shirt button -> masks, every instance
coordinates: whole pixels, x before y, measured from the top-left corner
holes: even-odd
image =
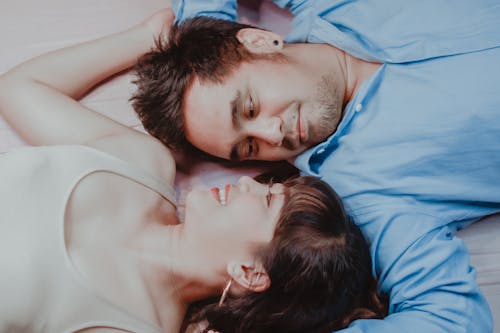
[[[362,110],[363,106],[361,103],[358,103],[355,107],[355,111],[358,112],[360,112]]]
[[[320,148],[316,153],[318,155],[319,155],[325,152],[325,149],[324,148]]]

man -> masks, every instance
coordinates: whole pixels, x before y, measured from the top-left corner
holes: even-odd
[[[466,248],[455,232],[484,216],[500,212],[500,94],[500,6],[496,0],[465,1],[431,1],[405,2],[393,0],[363,1],[275,1],[282,6],[288,6],[296,16],[294,29],[285,44],[277,34],[227,22],[196,19],[173,30],[169,44],[145,57],[138,68],[138,92],[134,99],[134,105],[147,130],[166,143],[183,147],[191,145],[213,155],[231,160],[254,159],[269,160],[290,159],[304,173],[320,176],[335,188],[370,242],[374,266],[381,290],[390,295],[390,315],[384,320],[357,320],[345,332],[492,332],[492,320],[487,303],[477,287],[475,271],[470,266]],[[204,1],[184,1],[179,5],[178,20],[199,14],[235,20],[235,1],[218,2],[219,7]]]

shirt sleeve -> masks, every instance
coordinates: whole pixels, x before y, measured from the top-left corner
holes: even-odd
[[[176,5],[175,3],[173,7],[176,14],[176,22],[180,22],[186,19],[198,16],[208,16],[220,19],[229,20],[233,21],[237,19],[237,0],[213,0],[209,1],[205,0],[178,0]]]
[[[398,63],[423,60],[443,56],[467,53],[497,47],[500,43],[500,8],[498,0],[479,0],[475,1],[465,0],[443,1],[427,0],[411,1],[389,0],[275,0],[279,5],[288,7],[296,17],[290,41],[304,41],[316,43],[327,42],[361,59],[390,63]]]
[[[387,222],[387,227],[381,228],[370,247],[381,290],[390,296],[389,316],[382,320],[371,319],[355,321],[341,333],[380,332],[431,332],[435,333],[462,332],[492,332],[493,328],[492,318],[489,307],[476,282],[476,273],[469,263],[468,251],[463,241],[454,236],[453,228],[446,226],[431,230],[406,247],[405,241],[411,238],[412,233],[423,225],[432,225],[421,219],[432,219],[432,217],[420,216],[399,216]]]

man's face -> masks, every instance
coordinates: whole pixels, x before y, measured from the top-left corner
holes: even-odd
[[[308,148],[324,140],[333,133],[339,121],[342,109],[343,90],[336,83],[333,75],[327,75],[319,71],[287,61],[258,60],[243,63],[221,84],[201,82],[195,77],[184,97],[184,113],[186,137],[195,147],[212,155],[231,160],[282,160],[292,158]]]

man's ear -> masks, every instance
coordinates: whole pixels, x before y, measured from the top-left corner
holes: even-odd
[[[260,29],[252,28],[244,28],[237,31],[236,37],[246,48],[249,52],[260,54],[277,52],[283,48],[283,41],[281,36],[273,32]]]
[[[271,282],[269,277],[267,273],[260,263],[252,263],[232,262],[227,265],[227,271],[235,283],[242,289],[253,292],[262,292],[269,288]]]

